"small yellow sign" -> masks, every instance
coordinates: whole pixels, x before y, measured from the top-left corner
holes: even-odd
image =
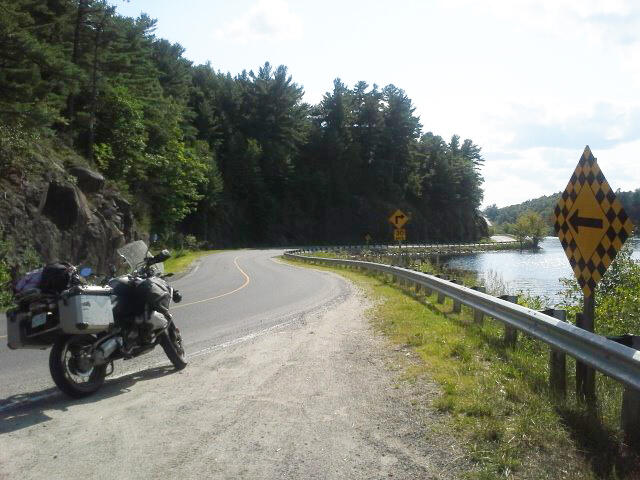
[[[606,180],[591,151],[587,145],[572,176],[555,209],[555,229],[584,294],[588,297],[592,295],[598,283],[624,243],[633,231],[633,226],[622,206]]]
[[[394,240],[397,241],[406,241],[406,229],[402,228],[399,228],[394,230]]]
[[[402,211],[398,209],[392,214],[389,218],[390,223],[393,224],[396,229],[400,229],[401,228],[409,221],[409,217],[405,215]]]

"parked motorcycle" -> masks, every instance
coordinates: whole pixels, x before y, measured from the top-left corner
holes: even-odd
[[[127,245],[118,251],[132,269],[126,275],[105,277],[100,285],[89,284],[86,279],[92,275],[91,268],[80,269],[68,264],[55,264],[30,273],[23,279],[15,296],[17,307],[7,312],[8,347],[14,349],[45,349],[51,346],[49,361],[50,373],[56,385],[69,396],[79,398],[92,394],[103,385],[105,377],[113,373],[113,360],[134,358],[149,352],[159,344],[176,369],[184,369],[187,362],[180,332],[169,311],[171,302],[180,303],[182,295],[164,280],[172,274],[163,274],[162,263],[171,256],[167,249],[152,257],[143,241],[138,241]]]

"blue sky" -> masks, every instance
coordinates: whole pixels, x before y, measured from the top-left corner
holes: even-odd
[[[361,80],[382,86],[391,83],[403,89],[413,101],[425,132],[429,130],[446,138],[456,133],[482,146],[485,159],[485,205],[495,203],[502,206],[563,190],[586,144],[590,145],[613,189],[632,190],[640,187],[640,0],[397,0],[393,1],[327,0],[237,0],[232,2],[215,0],[135,0],[114,2],[122,15],[137,16],[143,11],[158,19],[157,35],[186,47],[185,56],[198,64],[210,61],[215,69],[234,74],[259,67],[266,61],[287,66],[295,82],[305,87],[305,101],[316,104],[338,76],[350,86]]]

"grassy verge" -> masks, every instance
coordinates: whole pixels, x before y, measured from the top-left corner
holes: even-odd
[[[440,385],[442,392],[433,407],[448,414],[451,427],[478,468],[468,478],[487,479],[507,478],[530,479],[591,479],[600,478],[623,479],[640,478],[636,457],[623,448],[612,410],[619,409],[620,395],[607,395],[606,400],[612,405],[602,405],[599,412],[586,412],[570,393],[568,400],[554,400],[548,389],[548,348],[533,340],[520,336],[517,349],[506,348],[501,340],[503,331],[500,325],[486,318],[483,326],[474,325],[470,312],[464,308],[461,314],[451,313],[451,303],[437,304],[434,297],[428,298],[400,288],[388,277],[363,275],[349,270],[335,269],[341,274],[358,284],[377,302],[371,316],[375,326],[396,344],[410,345],[419,355],[423,363],[405,372],[405,378],[411,380],[426,374]],[[600,388],[622,390],[612,382],[599,376]],[[570,376],[568,389],[575,387]],[[572,371],[573,365],[570,361],[567,370]]]
[[[164,262],[164,268],[166,273],[181,273],[187,269],[196,260],[203,256],[204,256],[221,252],[223,250],[198,250],[194,251],[184,250],[177,253],[168,260]]]

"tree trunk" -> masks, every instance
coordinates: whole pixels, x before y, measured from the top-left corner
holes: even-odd
[[[77,66],[79,59],[80,34],[82,27],[88,8],[88,4],[89,0],[79,0],[75,24],[73,46],[71,59],[73,64]],[[72,131],[72,125],[75,114],[75,93],[71,92],[67,99],[67,115],[69,122],[68,129]]]
[[[98,61],[100,41],[109,12],[109,8],[105,8],[100,23],[96,25],[94,39],[94,46],[92,68],[91,91],[91,107],[90,114],[86,156],[91,160],[93,160],[93,154],[95,139],[95,129],[97,105],[97,100],[98,90],[97,86],[98,78]]]

